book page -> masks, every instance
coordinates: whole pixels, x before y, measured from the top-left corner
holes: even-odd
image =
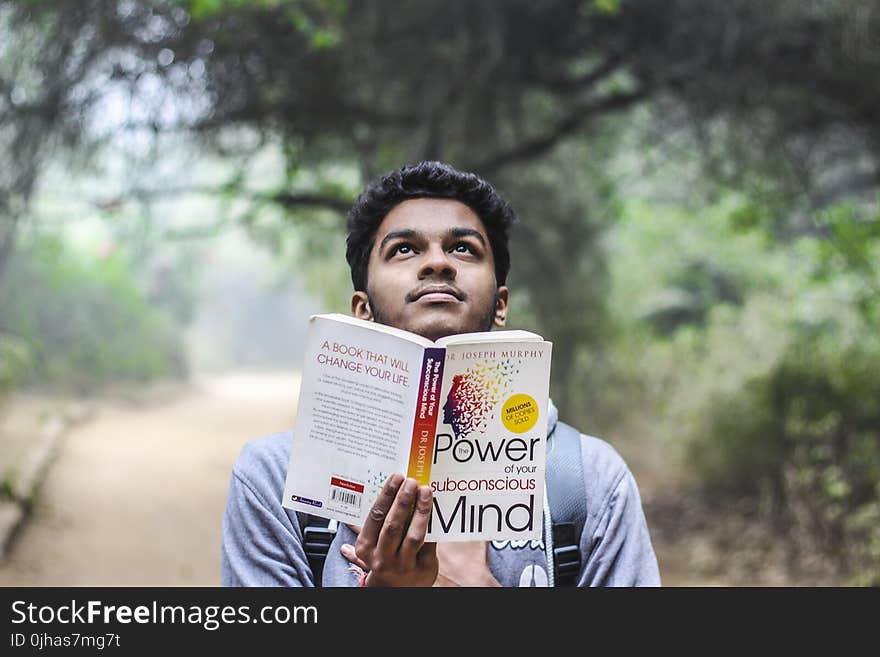
[[[541,538],[542,532],[547,415],[552,344],[548,341],[506,341],[447,344],[430,481],[434,494],[434,505],[428,541],[490,540],[535,540]],[[502,337],[505,332],[495,332],[495,338]]]
[[[391,336],[395,336],[401,339],[410,341],[425,347],[429,347],[434,346],[434,342],[415,333],[391,326],[360,319],[339,313],[329,313],[312,316],[316,318],[328,319],[368,331],[387,334]]]
[[[385,331],[375,331],[370,327],[318,315],[310,320],[300,394],[283,505],[288,508],[346,522],[361,523],[388,476],[394,472],[405,472],[412,434],[423,354],[422,346]]]
[[[488,342],[496,343],[501,342],[526,341],[543,341],[542,336],[532,332],[521,330],[501,330],[497,331],[492,331],[457,334],[443,337],[438,339],[435,344],[439,346],[445,346],[455,344],[470,344]]]

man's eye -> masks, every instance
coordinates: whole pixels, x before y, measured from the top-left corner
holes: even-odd
[[[391,253],[396,254],[398,253],[403,254],[407,254],[412,252],[412,247],[408,244],[402,244],[395,246]]]
[[[474,251],[471,246],[465,243],[460,243],[454,247],[453,251],[460,253],[470,253]]]

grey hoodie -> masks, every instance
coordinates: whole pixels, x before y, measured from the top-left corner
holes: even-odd
[[[221,582],[223,586],[314,586],[314,580],[303,547],[302,532],[295,512],[281,505],[293,432],[286,431],[246,443],[233,468],[223,523],[221,557]],[[582,569],[578,579],[578,586],[660,586],[657,561],[651,543],[636,482],[622,458],[609,444],[597,438],[584,435],[582,447],[587,515],[580,541]],[[548,566],[542,541],[492,541],[488,553],[490,571],[503,587],[546,586]],[[335,587],[357,586],[360,571],[343,557],[339,549],[344,543],[354,544],[356,536],[341,522],[324,566],[323,585]],[[549,406],[548,433],[555,427],[558,413],[551,400]]]

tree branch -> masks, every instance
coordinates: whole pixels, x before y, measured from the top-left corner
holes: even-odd
[[[341,212],[348,212],[354,200],[316,193],[270,192],[250,192],[240,189],[234,189],[236,195],[256,201],[273,202],[286,208],[305,207],[323,208]],[[195,186],[173,187],[157,189],[134,188],[127,191],[120,198],[105,199],[94,201],[95,205],[102,209],[109,210],[115,209],[125,202],[125,196],[129,196],[139,200],[189,195],[220,195],[230,192],[230,186]]]
[[[575,131],[589,118],[600,114],[625,108],[647,97],[648,92],[645,88],[634,92],[615,94],[598,102],[585,105],[575,110],[544,135],[524,142],[506,152],[501,153],[470,167],[472,170],[480,172],[480,175],[490,175],[496,170],[508,165],[533,158],[543,154],[554,147],[561,139]]]
[[[578,91],[591,86],[612,73],[619,67],[623,60],[622,54],[613,53],[603,62],[590,71],[579,76],[569,77],[559,77],[538,78],[536,82],[551,91],[559,93]]]
[[[270,200],[283,206],[288,208],[305,206],[306,207],[321,207],[342,212],[348,212],[354,201],[352,200],[318,194],[294,194],[283,192],[263,196],[266,200]]]

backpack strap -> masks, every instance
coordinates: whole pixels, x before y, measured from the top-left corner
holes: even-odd
[[[316,587],[321,587],[324,566],[332,542],[335,536],[338,522],[303,512],[296,512],[303,536],[303,545]]]
[[[551,517],[555,580],[556,586],[574,586],[580,573],[581,563],[579,543],[587,514],[580,432],[571,426],[558,421],[548,438],[546,471],[547,493]]]

